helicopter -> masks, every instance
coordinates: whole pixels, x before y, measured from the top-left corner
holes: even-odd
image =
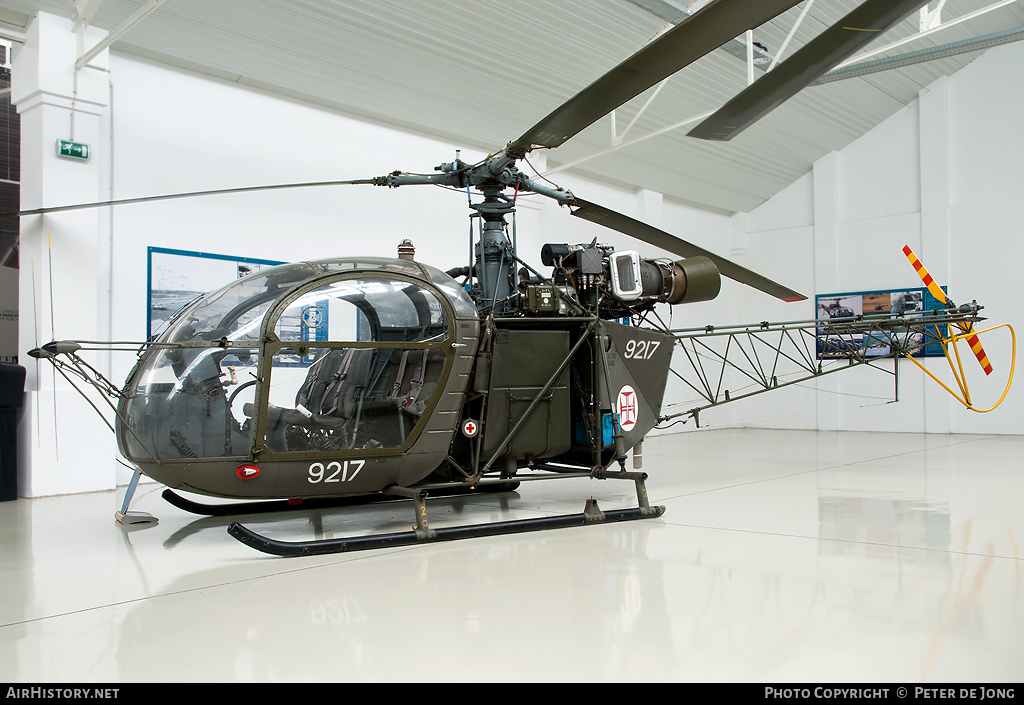
[[[625,461],[659,421],[675,337],[671,332],[640,324],[653,309],[715,299],[724,276],[787,302],[806,301],[804,295],[675,236],[528,175],[517,166],[535,149],[554,149],[615,108],[730,40],[797,5],[800,0],[712,1],[584,89],[501,150],[472,165],[457,156],[426,174],[402,172],[332,183],[396,188],[429,184],[479,194],[469,203],[476,226],[472,265],[443,270],[415,260],[414,244],[403,239],[397,257],[338,257],[286,264],[254,271],[185,305],[143,349],[122,387],[112,384],[79,358],[80,341],[54,341],[30,352],[90,381],[110,401],[119,451],[135,471],[116,520],[123,525],[152,523],[153,518],[127,509],[142,475],[165,485],[164,499],[194,513],[240,514],[330,505],[354,498],[397,497],[413,501],[413,531],[337,539],[285,542],[262,536],[235,522],[228,533],[253,548],[277,555],[310,555],[661,516],[666,508],[648,503],[645,472],[626,470]],[[920,0],[868,0],[690,131],[693,138],[725,142],[927,2]],[[633,482],[638,507],[605,511],[588,499],[583,513],[449,528],[432,528],[427,514],[426,497],[463,492],[507,491],[532,478],[585,478]],[[553,199],[573,215],[671,252],[679,260],[643,258],[635,251],[601,243],[549,243],[541,250],[542,273],[519,256],[509,229],[519,195],[530,193]],[[235,500],[234,504],[203,504],[183,498],[177,491]],[[182,194],[65,207],[101,207]],[[956,321],[971,324],[979,309],[968,307]],[[61,211],[62,207],[20,212],[29,215]]]
[[[856,313],[848,306],[844,306],[840,304],[841,298],[835,298],[827,305],[820,303],[818,305],[822,313],[828,318],[846,318],[853,317]]]

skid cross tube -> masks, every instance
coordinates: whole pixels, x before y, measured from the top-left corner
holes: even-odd
[[[641,513],[659,515],[664,512],[664,507],[651,507],[647,494],[645,482],[648,477],[647,473],[643,472],[615,471],[611,471],[600,469],[593,473],[593,477],[597,479],[624,479],[634,481],[635,488],[637,494],[638,508]]]
[[[411,499],[414,505],[415,522],[413,526],[416,537],[420,540],[431,539],[436,536],[436,532],[430,528],[426,513],[425,500],[428,494],[424,489],[416,490],[396,485],[391,485],[385,488],[384,493],[389,495]]]

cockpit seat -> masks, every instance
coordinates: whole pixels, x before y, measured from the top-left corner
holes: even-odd
[[[365,447],[397,447],[404,442],[409,431],[423,413],[436,388],[445,360],[440,350],[426,349],[381,348],[326,348],[310,366],[296,395],[294,410],[269,404],[267,411],[266,440],[269,448],[278,452],[300,449],[302,434],[295,434],[295,427],[306,429],[305,438],[338,439],[346,448]],[[252,417],[254,404],[244,404],[243,413]]]
[[[267,412],[267,434],[270,435],[274,431],[291,426],[301,426],[313,429],[321,429],[331,431],[341,430],[345,425],[346,419],[315,414],[306,415],[297,410],[278,407],[270,403]],[[255,406],[251,403],[244,403],[242,412],[251,417],[254,412]]]
[[[289,429],[297,427],[308,429],[315,432],[323,431],[334,432],[342,430],[348,421],[344,419],[315,414],[305,415],[298,410],[279,407],[269,403],[267,410],[266,421],[266,441],[269,448],[278,452],[283,452],[289,449],[288,436]],[[251,418],[255,409],[255,405],[247,402],[243,407],[243,413]]]
[[[376,350],[371,348],[334,348],[326,351],[311,365],[304,382],[295,399],[296,408],[302,407],[314,414],[343,419],[351,419],[357,410],[357,392],[366,389],[372,382],[371,376]]]

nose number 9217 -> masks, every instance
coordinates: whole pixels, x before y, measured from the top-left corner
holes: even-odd
[[[346,482],[354,480],[365,464],[366,460],[346,460],[344,461],[333,461],[326,464],[315,462],[309,465],[307,481],[312,484]]]

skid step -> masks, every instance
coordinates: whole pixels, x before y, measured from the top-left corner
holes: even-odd
[[[478,537],[492,536],[650,518],[661,516],[666,509],[662,505],[605,511],[598,509],[596,500],[590,499],[583,513],[432,529],[427,532],[422,530],[334,539],[326,539],[294,542],[277,540],[259,534],[237,522],[232,523],[228,528],[229,535],[246,545],[268,554],[290,557],[319,555],[400,546],[405,546]]]

